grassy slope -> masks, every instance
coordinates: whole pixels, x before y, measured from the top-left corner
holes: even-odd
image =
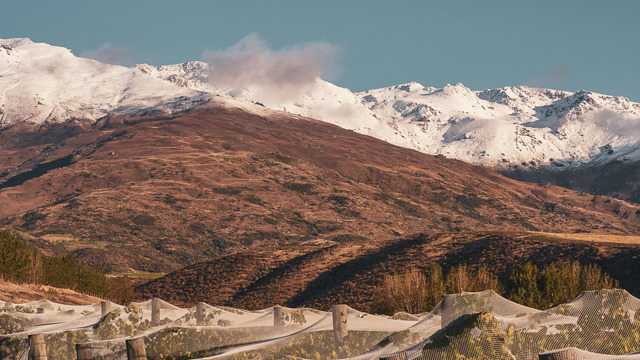
[[[58,303],[73,305],[83,305],[96,303],[102,300],[100,298],[78,293],[72,290],[66,289],[62,289],[49,286],[29,284],[17,284],[0,280],[0,301],[11,302],[16,304],[40,300],[44,299]]]

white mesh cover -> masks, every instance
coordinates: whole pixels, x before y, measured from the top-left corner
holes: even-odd
[[[151,359],[337,359],[537,359],[539,354],[541,359],[640,359],[634,352],[640,351],[640,317],[634,316],[640,307],[640,301],[622,290],[586,291],[572,302],[544,311],[533,309],[511,302],[490,291],[447,295],[430,313],[415,315],[400,313],[392,317],[369,314],[345,307],[337,326],[345,322],[348,332],[334,331],[333,313],[304,308],[296,309],[276,307],[253,311],[201,304],[187,310],[156,299],[123,307],[113,304],[98,304],[83,306],[72,306],[43,301],[21,304],[0,303],[0,359],[27,359],[28,335],[43,333],[49,359],[76,359],[75,345],[81,343],[90,348],[94,359],[127,359],[125,340],[140,337],[144,339],[147,357]]]

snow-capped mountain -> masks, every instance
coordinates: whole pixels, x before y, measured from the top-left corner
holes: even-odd
[[[478,164],[501,168],[518,166],[533,167],[545,166],[560,167],[572,167],[590,163],[597,163],[640,157],[640,105],[622,97],[607,96],[584,91],[573,93],[561,91],[523,87],[510,87],[481,91],[472,91],[461,84],[451,85],[438,89],[413,83],[356,94],[370,110],[406,139],[407,143],[398,145],[408,146],[427,153],[440,154]]]
[[[68,49],[32,42],[27,39],[0,40],[0,125],[5,126],[25,121],[39,124],[70,119],[95,120],[115,111],[131,114],[150,109],[171,113],[199,105],[215,95],[222,101],[234,101],[231,97],[258,102],[269,108],[315,118],[401,146],[432,154],[438,154],[504,170],[545,168],[562,169],[640,159],[640,104],[631,102],[627,98],[602,95],[587,91],[571,92],[523,87],[508,87],[475,92],[460,84],[448,85],[440,89],[411,83],[356,93],[319,79],[310,84],[305,84],[296,95],[274,102],[273,98],[265,97],[266,91],[249,87],[242,92],[229,93],[215,87],[208,81],[213,70],[207,63],[197,61],[157,67],[143,64],[128,68],[76,57]]]
[[[563,169],[608,163],[614,161],[628,161],[640,158],[640,105],[622,97],[607,96],[586,91],[570,92],[521,86],[479,91],[473,91],[461,84],[448,85],[441,89],[411,83],[357,93],[319,79],[312,84],[305,86],[297,97],[274,103],[260,96],[261,92],[250,88],[234,96],[261,103],[270,108],[318,119],[401,146],[432,154],[439,154],[477,164],[504,170],[519,168],[538,168]],[[149,68],[147,72],[159,78],[202,91],[222,92],[206,82],[205,72],[209,70],[205,63],[187,64]],[[195,69],[190,72],[184,68]]]
[[[190,88],[178,87],[150,76],[138,69],[106,64],[94,60],[77,57],[68,49],[41,43],[35,43],[28,39],[0,40],[0,126],[6,126],[24,121],[37,124],[75,119],[92,121],[116,111],[132,114],[146,109],[151,109],[169,112],[193,106],[202,102],[209,95]]]

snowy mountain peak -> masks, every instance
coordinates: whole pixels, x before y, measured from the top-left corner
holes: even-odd
[[[208,92],[214,90],[208,85],[208,81],[211,69],[209,64],[201,61],[190,61],[185,63],[172,65],[156,66],[145,64],[137,64],[130,68],[139,70],[146,74],[159,79],[164,80],[184,88],[189,88],[195,90]]]
[[[471,95],[475,96],[472,91],[461,83],[458,83],[454,85],[449,84],[445,85],[438,93],[442,95],[450,96],[463,95],[463,96],[467,95]]]
[[[416,82],[410,82],[410,83],[398,85],[397,85],[393,87],[401,91],[410,92],[415,92],[424,90],[425,88],[424,86]]]
[[[104,64],[94,60],[76,57],[69,49],[41,43],[35,43],[28,39],[8,39],[0,41],[5,51],[0,51],[0,127],[23,122],[39,124],[73,119],[92,121],[116,111],[132,114],[152,108],[156,111],[171,112],[203,102],[208,95],[185,87],[181,87],[155,78],[137,70],[115,65]],[[191,73],[199,65],[191,65],[186,72]]]
[[[522,110],[523,108],[532,109],[538,106],[545,105],[552,101],[568,96],[570,93],[562,91],[548,89],[532,88],[525,86],[516,86],[485,90],[477,93],[478,97],[484,100],[504,105]]]
[[[473,92],[460,83],[439,89],[399,86],[373,90],[357,94],[363,105],[369,108],[378,123],[382,121],[386,126],[386,130],[379,130],[374,134],[369,134],[396,144],[432,154],[442,154],[477,164],[498,168],[531,167],[573,167],[640,157],[640,104],[634,103],[623,97],[608,96],[586,91],[570,92],[521,86]]]
[[[17,47],[23,45],[33,44],[32,40],[28,38],[11,38],[9,39],[0,39],[0,46],[7,48],[7,47],[12,48]]]

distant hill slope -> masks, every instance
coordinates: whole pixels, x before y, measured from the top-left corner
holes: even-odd
[[[51,253],[73,251],[79,259],[113,272],[174,270],[194,262],[237,251],[274,246],[296,246],[306,242],[385,241],[405,234],[479,230],[599,231],[635,234],[640,223],[640,207],[618,200],[578,193],[558,187],[517,182],[480,167],[399,147],[329,124],[255,106],[250,111],[214,103],[178,116],[152,116],[133,118],[107,117],[90,127],[73,122],[37,127],[10,127],[0,133],[1,166],[0,172],[0,225],[31,235],[29,242]]]
[[[587,193],[609,196],[640,204],[640,161],[636,160],[629,160],[627,161],[615,161],[602,165],[571,169],[567,169],[563,171],[559,171],[552,169],[520,169],[505,171],[505,175],[518,180],[542,183],[549,183]]]
[[[579,261],[584,264],[595,263],[620,282],[620,286],[637,296],[640,292],[640,264],[636,261],[640,253],[640,237],[601,238],[592,234],[543,234],[520,232],[475,233],[449,233],[434,235],[417,235],[375,246],[361,242],[343,243],[309,251],[304,254],[287,259],[279,258],[274,253],[263,251],[221,257],[211,261],[195,264],[140,286],[136,290],[139,298],[159,297],[177,304],[193,304],[199,301],[216,304],[255,309],[281,304],[298,307],[303,305],[327,310],[332,304],[347,303],[361,310],[372,310],[374,288],[386,274],[401,273],[413,267],[426,269],[439,262],[446,272],[452,265],[465,264],[476,269],[484,264],[505,283],[514,266],[530,261],[541,267],[556,261]],[[238,263],[238,257],[246,260]]]

